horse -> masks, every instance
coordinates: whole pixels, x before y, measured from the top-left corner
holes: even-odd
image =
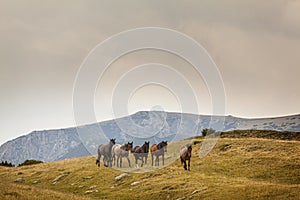
[[[192,148],[191,144],[188,144],[186,145],[182,147],[181,146],[180,154],[181,164],[184,164],[184,169],[187,170],[187,167],[186,160],[188,160],[188,171],[190,171],[190,159],[192,155]]]
[[[135,163],[138,168],[138,160],[141,159],[142,161],[141,167],[143,167],[144,163],[147,164],[148,153],[149,151],[149,146],[150,142],[148,141],[149,142],[144,141],[146,142],[141,146],[137,146],[133,148],[132,152],[135,158]],[[145,162],[144,160],[145,157]]]
[[[107,144],[100,144],[98,148],[98,158],[96,160],[96,166],[98,163],[98,167],[100,167],[100,161],[102,154],[103,156],[103,162],[105,167],[112,166],[112,164],[111,159],[112,161],[111,155],[111,151],[112,147],[115,143],[115,140],[117,139],[110,139],[109,143]]]
[[[115,160],[117,156],[117,167],[123,168],[122,167],[122,158],[125,157],[127,158],[128,164],[130,168],[131,166],[129,158],[129,151],[132,151],[133,143],[134,142],[129,142],[126,144],[122,144],[124,145],[119,144],[115,144],[112,148],[112,156],[115,166]],[[120,167],[119,165],[120,162]]]
[[[162,156],[162,165],[164,165],[164,153],[167,152],[167,141],[163,141],[158,144],[153,144],[150,149],[152,161],[152,167],[153,165],[154,156],[156,156],[155,162],[155,166],[159,166],[159,156]]]

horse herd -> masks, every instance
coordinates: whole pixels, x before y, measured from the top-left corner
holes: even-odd
[[[100,160],[103,155],[103,162],[105,167],[112,167],[113,165],[122,168],[122,159],[123,157],[127,158],[128,166],[131,167],[131,163],[129,157],[129,153],[132,153],[135,159],[135,166],[138,167],[138,160],[141,160],[141,167],[148,163],[147,162],[149,151],[150,149],[151,158],[152,162],[152,166],[159,166],[159,157],[162,156],[162,165],[164,165],[164,156],[167,151],[167,145],[168,145],[167,141],[163,141],[157,144],[150,145],[150,141],[146,141],[142,146],[137,146],[133,147],[133,142],[129,142],[124,144],[116,144],[116,139],[110,139],[109,143],[105,144],[100,144],[98,148],[98,158],[96,159],[96,163],[100,168]],[[181,164],[184,164],[184,170],[190,170],[190,160],[192,152],[192,145],[188,144],[180,148],[180,154]],[[189,161],[187,166],[186,161]],[[155,156],[155,161],[154,159]]]

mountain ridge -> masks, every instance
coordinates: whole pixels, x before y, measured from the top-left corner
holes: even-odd
[[[52,161],[75,157],[78,157],[96,154],[96,149],[100,143],[106,143],[107,138],[117,138],[117,143],[122,143],[126,141],[134,141],[134,145],[140,145],[146,140],[155,143],[161,140],[175,141],[194,136],[201,135],[202,129],[211,127],[219,131],[226,131],[238,129],[244,130],[246,129],[269,130],[283,131],[300,132],[300,114],[276,117],[260,118],[241,118],[229,115],[225,116],[200,115],[189,113],[183,113],[156,111],[140,111],[131,115],[115,119],[73,127],[56,129],[33,131],[27,134],[6,142],[0,146],[0,160],[6,160],[14,164],[18,164],[27,159],[33,159],[45,161]]]

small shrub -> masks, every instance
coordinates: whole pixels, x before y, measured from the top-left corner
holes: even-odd
[[[203,137],[207,136],[208,135],[212,134],[216,132],[214,129],[210,128],[206,128],[201,131],[203,132],[201,132]]]
[[[2,161],[0,164],[0,166],[10,167],[14,167],[15,166],[11,163],[6,162],[8,161]]]
[[[27,160],[17,166],[21,167],[20,166],[32,165],[42,163],[44,162],[37,160]]]
[[[193,142],[193,146],[194,145],[201,143],[202,142],[198,140],[194,140]]]

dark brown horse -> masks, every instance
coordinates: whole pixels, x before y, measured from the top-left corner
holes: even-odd
[[[191,144],[188,144],[186,145],[182,147],[181,146],[180,154],[181,164],[184,164],[184,169],[187,170],[187,167],[186,160],[188,160],[188,169],[190,172],[190,159],[192,155],[192,148]]]
[[[97,163],[99,168],[100,166],[100,161],[102,154],[103,156],[103,162],[105,167],[110,166],[111,168],[112,164],[112,160],[111,151],[112,147],[115,143],[115,140],[117,139],[110,139],[109,143],[107,144],[100,144],[98,148],[98,157],[96,161],[96,165]]]
[[[129,156],[129,151],[132,151],[133,143],[134,142],[128,142],[128,143],[121,145],[122,144],[117,144],[113,145],[112,150],[112,156],[115,166],[115,161],[117,158],[117,167],[123,168],[122,167],[122,158],[125,157],[127,158],[128,164],[130,168],[131,166]],[[120,166],[119,164],[120,162]]]
[[[148,141],[149,142],[144,141],[146,142],[141,146],[137,146],[133,148],[132,152],[135,158],[135,163],[137,168],[138,166],[138,160],[141,159],[142,161],[141,167],[143,167],[144,163],[148,164],[147,163],[148,154],[149,150],[149,146],[150,142]],[[145,162],[144,160],[145,157]]]
[[[162,156],[162,165],[164,165],[164,153],[167,152],[167,141],[163,141],[158,144],[153,144],[150,149],[152,161],[152,167],[153,165],[154,156],[156,156],[155,162],[155,166],[159,166],[159,156]]]

